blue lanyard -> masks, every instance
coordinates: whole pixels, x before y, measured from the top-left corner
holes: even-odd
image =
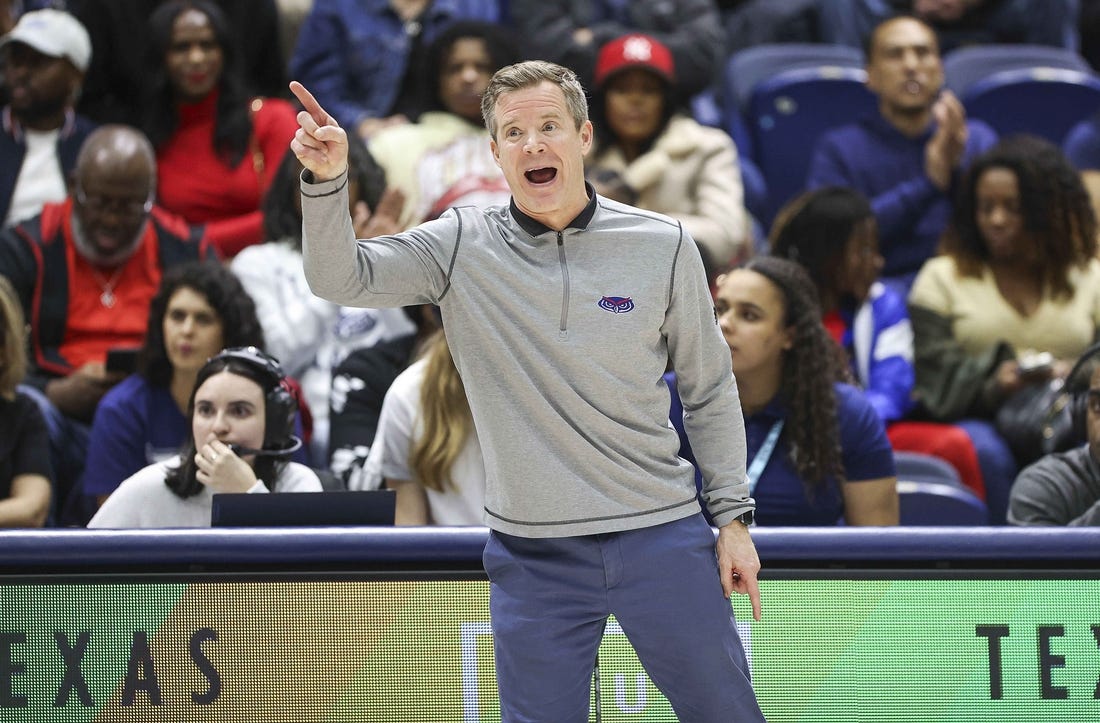
[[[774,451],[785,421],[781,419],[773,423],[766,438],[754,457],[747,471],[747,476],[750,487],[748,495],[752,496],[760,477],[767,465]]]

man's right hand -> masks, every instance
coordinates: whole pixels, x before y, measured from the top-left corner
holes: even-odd
[[[322,108],[312,94],[299,81],[292,81],[289,88],[305,109],[297,114],[297,120],[300,126],[291,142],[290,147],[304,167],[311,171],[316,181],[332,180],[344,173],[348,166],[348,145],[346,133],[339,125],[335,119]]]

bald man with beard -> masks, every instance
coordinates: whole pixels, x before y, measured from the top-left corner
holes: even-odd
[[[63,202],[44,205],[42,213],[0,234],[0,273],[10,280],[19,298],[30,327],[31,352],[27,383],[47,418],[60,494],[66,493],[82,469],[90,420],[102,395],[125,375],[106,369],[107,351],[122,347],[138,348],[145,334],[149,304],[166,269],[176,264],[216,256],[199,228],[190,228],[180,219],[154,207],[156,170],[154,150],[142,133],[128,126],[109,125],[92,132],[78,154],[69,195]]]

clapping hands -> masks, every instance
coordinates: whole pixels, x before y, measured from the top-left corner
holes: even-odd
[[[962,104],[952,92],[945,89],[932,107],[932,115],[936,122],[936,130],[925,146],[925,172],[934,185],[941,191],[945,191],[949,188],[954,170],[958,167],[964,153],[968,136],[965,111]]]

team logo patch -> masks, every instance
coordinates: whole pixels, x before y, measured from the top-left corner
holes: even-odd
[[[613,313],[626,313],[632,311],[635,307],[633,300],[629,297],[603,296],[598,303],[599,307]]]

